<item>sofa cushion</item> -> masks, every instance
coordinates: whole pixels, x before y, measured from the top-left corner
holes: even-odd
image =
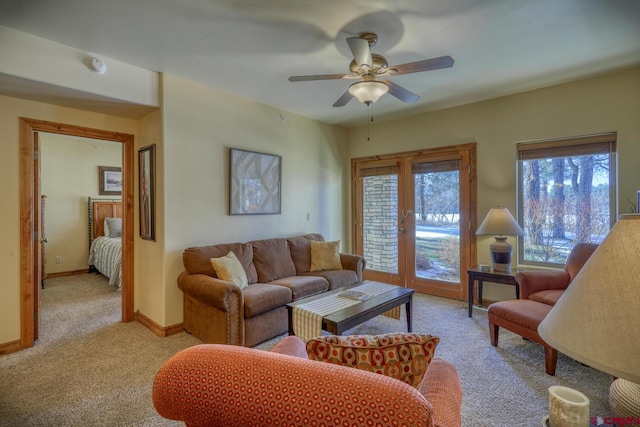
[[[313,233],[300,236],[288,238],[287,241],[288,242],[292,260],[295,266],[297,275],[310,271],[311,263],[311,247],[310,241],[324,241],[323,235]]]
[[[317,276],[325,278],[329,282],[329,286],[328,290],[333,290],[344,286],[353,284],[358,282],[358,278],[356,272],[352,270],[331,270],[327,271],[317,271],[305,273],[301,275]]]
[[[223,257],[213,258],[211,260],[212,265],[216,274],[220,279],[231,282],[235,284],[242,289],[248,285],[248,280],[245,272],[241,264],[232,251],[229,251],[228,254]]]
[[[265,283],[282,278],[296,275],[296,270],[292,260],[287,241],[285,238],[275,238],[271,239],[258,240],[249,242],[253,247],[253,263],[257,272],[259,282]]]
[[[341,270],[342,268],[339,252],[339,241],[323,242],[311,241],[311,262],[310,271]]]
[[[244,317],[248,319],[269,311],[283,306],[292,301],[292,294],[289,288],[282,286],[260,283],[255,283],[242,290],[244,301]]]
[[[554,306],[564,292],[564,289],[560,290],[547,290],[539,291],[529,295],[528,299],[549,305]]]
[[[329,287],[329,283],[325,278],[317,276],[290,276],[290,277],[274,280],[268,284],[283,286],[289,288],[292,293],[292,299],[293,301],[321,293],[327,291]]]
[[[378,335],[325,336],[312,339],[306,343],[309,359],[330,363],[347,366],[393,377],[415,387],[419,388],[425,373],[433,357],[439,338],[434,336],[408,333],[393,333]]]
[[[230,244],[221,244],[209,246],[195,247],[186,248],[183,254],[183,264],[186,271],[190,274],[204,274],[213,277],[218,277],[210,261],[213,258],[218,258],[226,255],[231,250],[241,263],[246,273],[249,285],[257,282],[257,273],[253,261],[253,248],[251,244],[247,243],[232,243]]]

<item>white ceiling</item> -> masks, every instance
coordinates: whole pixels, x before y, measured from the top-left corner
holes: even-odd
[[[372,108],[377,121],[389,119],[524,91],[591,76],[640,63],[640,0],[258,0],[0,0],[0,24],[102,56],[107,64],[110,58],[151,70],[172,74],[324,122],[348,127],[366,124],[366,106],[353,99],[343,108],[331,107],[354,80],[331,80],[291,83],[286,79],[292,75],[347,73],[351,58],[345,39],[366,32],[378,33],[379,41],[372,51],[383,55],[393,65],[446,55],[452,56],[456,62],[452,68],[391,77],[393,81],[422,97],[416,104],[408,105],[389,95],[384,95]],[[11,84],[0,84],[0,92],[10,93]]]

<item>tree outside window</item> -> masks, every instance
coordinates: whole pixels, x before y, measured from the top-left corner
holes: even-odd
[[[526,234],[520,238],[519,253],[519,262],[523,264],[557,266],[564,265],[571,248],[576,244],[582,242],[601,243],[615,220],[615,133],[548,141],[518,143],[518,153],[519,221]]]

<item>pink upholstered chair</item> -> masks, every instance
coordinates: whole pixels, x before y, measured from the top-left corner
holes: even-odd
[[[183,421],[188,426],[285,426],[289,427],[332,426],[362,426],[373,420],[377,426],[426,426],[459,427],[461,423],[461,385],[455,366],[441,359],[434,359],[429,366],[419,389],[393,378],[349,367],[308,360],[304,341],[291,335],[282,341],[270,352],[232,345],[208,344],[194,346],[175,355],[161,367],[153,383],[153,403],[159,414],[166,418]]]

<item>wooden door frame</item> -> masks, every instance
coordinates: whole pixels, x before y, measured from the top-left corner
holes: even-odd
[[[351,218],[353,250],[356,254],[363,255],[363,248],[359,245],[358,235],[360,228],[360,223],[361,202],[358,198],[358,194],[361,193],[361,184],[358,179],[358,168],[361,163],[402,159],[399,163],[399,168],[405,168],[412,158],[430,157],[436,159],[443,156],[448,156],[452,153],[468,152],[468,178],[463,185],[468,185],[468,200],[463,204],[468,206],[468,218],[464,219],[468,221],[469,230],[475,230],[477,225],[477,190],[476,167],[476,142],[471,143],[440,147],[404,152],[385,154],[351,159],[351,166],[352,184],[351,195],[352,209]],[[445,297],[465,300],[468,293],[468,282],[467,269],[463,266],[466,262],[470,268],[474,263],[477,257],[477,242],[475,234],[471,232],[468,237],[468,241],[461,241],[461,245],[468,244],[468,251],[461,255],[460,291],[437,290]],[[398,266],[399,271],[403,270],[405,277],[401,278],[407,281],[406,272],[407,266],[405,262],[405,266]],[[404,187],[409,185],[410,178],[406,173]],[[400,207],[400,197],[405,197],[407,194],[398,194]],[[392,283],[402,286],[409,285],[406,283]],[[416,288],[418,292],[424,291]]]
[[[44,132],[118,142],[122,143],[122,167],[123,175],[122,192],[123,214],[122,241],[122,322],[134,321],[133,262],[133,215],[134,181],[133,177],[134,149],[134,136],[129,134],[21,117],[20,122],[20,334],[20,350],[30,347],[34,345],[34,286],[41,286],[34,279],[34,269],[37,245],[34,239],[34,214],[37,210],[33,203],[39,203],[39,195],[34,183],[34,164],[35,148],[33,135],[37,132]]]

